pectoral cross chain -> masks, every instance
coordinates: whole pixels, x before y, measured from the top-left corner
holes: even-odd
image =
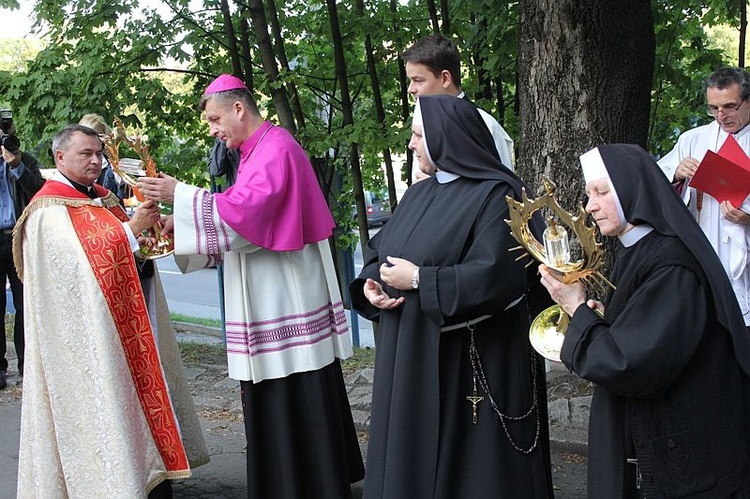
[[[467,396],[466,398],[472,405],[472,418],[473,424],[477,424],[478,417],[477,414],[477,405],[484,400],[484,396],[478,396],[476,384],[476,378],[474,378],[473,392],[472,396]]]

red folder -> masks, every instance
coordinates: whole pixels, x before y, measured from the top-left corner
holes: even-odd
[[[690,186],[707,193],[720,202],[728,199],[735,208],[740,208],[750,192],[750,160],[731,134],[716,154],[712,150],[707,152],[690,182]]]

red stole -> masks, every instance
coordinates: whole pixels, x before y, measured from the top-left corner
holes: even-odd
[[[116,326],[143,412],[154,440],[168,471],[173,473],[172,478],[189,477],[189,465],[169,396],[162,370],[143,292],[140,283],[127,235],[121,226],[129,217],[119,205],[107,208],[91,203],[81,205],[67,204],[67,209],[75,231],[82,245]],[[89,200],[86,195],[61,182],[47,181],[35,198],[49,196]],[[105,196],[109,191],[97,185],[97,194]]]

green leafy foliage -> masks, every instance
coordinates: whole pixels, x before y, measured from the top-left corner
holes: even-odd
[[[341,362],[342,371],[345,376],[361,370],[374,367],[375,354],[375,350],[366,346],[365,348],[355,348],[352,356]]]
[[[656,46],[656,59],[654,72],[649,141],[650,152],[658,157],[670,151],[681,132],[710,120],[705,111],[705,92],[701,83],[712,71],[728,63],[726,56],[721,50],[709,47],[708,39],[704,26],[711,22],[716,22],[721,9],[717,7],[706,10],[707,3],[688,0],[675,2],[667,0],[654,0],[652,4],[655,24]],[[724,22],[730,20],[725,17]]]
[[[146,135],[159,169],[197,185],[207,185],[206,160],[212,141],[196,107],[203,88],[217,73],[232,72],[232,50],[218,0],[91,1],[69,0],[35,0],[35,18],[46,27],[45,46],[32,52],[15,51],[22,60],[24,53],[35,54],[16,67],[0,66],[0,104],[11,106],[24,147],[52,167],[48,144],[53,133],[89,112],[101,113],[109,122],[120,116],[131,131]],[[296,136],[314,161],[342,230],[349,231],[353,201],[348,153],[355,144],[360,151],[364,189],[377,190],[385,186],[382,153],[403,154],[409,141],[411,101],[404,117],[398,61],[401,51],[432,31],[425,4],[416,0],[365,0],[362,16],[356,11],[355,2],[339,2],[338,11],[355,122],[344,127],[340,92],[341,82],[336,80],[328,10],[323,0],[275,1],[284,46],[275,45],[279,75],[271,79],[263,69],[252,29],[249,33],[250,54],[238,54],[245,68],[250,68],[261,111],[275,120],[275,105],[270,96],[273,88],[295,89],[302,115]],[[728,62],[730,55],[712,45],[704,27],[718,25],[739,27],[738,2],[652,0],[657,49],[654,71],[649,148],[657,156],[671,149],[678,133],[709,118],[703,114],[705,96],[700,82],[710,71]],[[519,143],[516,85],[518,44],[518,1],[447,0],[448,12],[438,12],[442,22],[450,21],[451,35],[461,47],[463,62],[462,84],[468,96],[496,117]],[[377,120],[365,51],[365,36],[370,36],[385,114],[385,125]],[[244,3],[230,1],[232,24],[239,47],[241,26],[249,20]],[[0,7],[19,7],[16,0],[0,0]],[[290,67],[280,65],[282,52]]]

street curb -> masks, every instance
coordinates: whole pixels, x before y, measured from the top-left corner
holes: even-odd
[[[223,330],[219,328],[184,322],[178,321],[171,321],[175,330],[174,331],[209,335],[219,338],[223,338]]]
[[[588,426],[590,414],[591,395],[567,398],[561,398],[554,400],[548,400],[548,419],[551,441],[568,444],[576,446],[587,447],[588,435]]]
[[[578,454],[579,455],[588,457],[588,447],[586,444],[574,443],[562,441],[550,440],[550,448],[555,451],[562,453]]]

